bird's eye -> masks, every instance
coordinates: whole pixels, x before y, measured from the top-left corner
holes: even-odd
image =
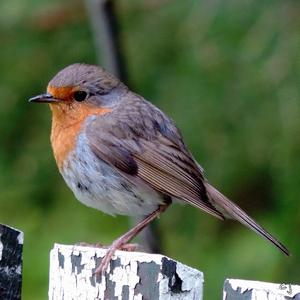
[[[73,96],[74,100],[80,102],[84,101],[87,97],[88,96],[87,92],[83,91],[78,91],[74,92]]]

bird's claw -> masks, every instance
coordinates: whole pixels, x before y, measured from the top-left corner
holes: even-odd
[[[113,244],[110,246],[106,246],[108,249],[106,253],[98,267],[94,270],[93,275],[99,276],[104,274],[106,272],[110,262],[112,259],[113,255],[114,255],[116,250],[129,251],[129,252],[137,250],[140,246],[140,245],[132,243],[130,245],[130,243],[118,245],[117,244]],[[102,248],[104,248],[103,245]]]

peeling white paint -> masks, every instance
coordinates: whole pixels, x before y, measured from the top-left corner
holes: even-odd
[[[23,232],[19,232],[19,234],[17,238],[18,242],[18,243],[23,245],[24,241],[24,233]]]
[[[300,285],[293,285],[286,283],[271,283],[258,281],[254,281],[235,279],[227,279],[225,282],[223,294],[223,300],[225,300],[227,295],[231,293],[226,287],[226,282],[228,282],[233,290],[236,292],[236,295],[241,295],[247,291],[252,290],[251,298],[249,300],[253,299],[254,300],[258,299],[263,300],[284,300],[288,297],[293,298],[296,294],[300,293]]]
[[[21,275],[22,271],[22,267],[19,265],[18,265],[15,272],[20,275]]]
[[[1,279],[0,285],[1,287],[1,294],[0,298],[15,299],[21,299],[22,263],[22,246],[19,246],[19,238],[24,234],[18,230],[4,224],[0,224],[0,243]]]
[[[55,244],[50,254],[50,272],[49,299],[56,300],[62,299],[67,300],[76,299],[80,300],[87,299],[104,299],[107,281],[103,275],[101,282],[95,283],[95,278],[92,277],[92,271],[95,267],[95,257],[102,257],[107,253],[105,249],[77,246],[71,246]],[[120,261],[120,265],[113,269],[108,278],[114,285],[114,297],[121,300],[124,286],[128,286],[129,300],[143,300],[143,294],[135,294],[135,289],[140,280],[138,269],[139,263],[149,263],[153,262],[162,268],[162,255],[134,252],[117,251],[114,259],[118,258]],[[177,273],[182,281],[182,288],[185,293],[172,294],[168,285],[169,279],[159,271],[158,277],[159,296],[158,300],[202,299],[203,274],[199,271],[191,268],[180,263],[177,263]],[[75,272],[72,272],[72,264],[71,259],[72,255],[79,256],[81,254],[81,261],[82,271],[77,275],[78,268],[75,268]],[[64,257],[64,267],[59,267],[58,253]],[[96,284],[91,284],[91,281]]]
[[[18,230],[18,229],[11,227],[12,226],[2,225],[0,223],[0,225],[12,230],[13,231],[19,232],[18,236],[17,237],[18,243],[23,245],[24,238],[24,234],[23,232]],[[3,250],[4,246],[1,240],[2,235],[0,232],[0,260],[2,260]]]

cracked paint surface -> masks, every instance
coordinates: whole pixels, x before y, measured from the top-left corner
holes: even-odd
[[[258,299],[263,300],[288,300],[293,299],[295,300],[300,299],[300,286],[298,285],[280,284],[256,281],[243,280],[235,279],[226,279],[224,285],[223,296],[223,300],[254,300]]]
[[[22,273],[22,259],[23,237],[23,233],[13,228],[0,224],[0,299],[12,299],[16,300],[21,299]]]
[[[134,252],[117,251],[113,261],[112,261],[106,274],[99,278],[94,278],[93,272],[107,251],[103,249],[89,247],[60,245],[56,244],[50,255],[51,262],[50,267],[49,299],[55,300],[62,299],[66,300],[77,299],[88,299],[131,300],[149,300],[156,299],[169,300],[192,299],[202,299],[203,274],[199,271],[191,268],[162,255]]]

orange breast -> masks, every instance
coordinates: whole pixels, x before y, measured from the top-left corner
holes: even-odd
[[[52,112],[52,119],[51,142],[56,162],[59,168],[61,169],[64,161],[67,157],[69,153],[73,151],[76,144],[77,138],[87,117],[91,115],[103,115],[112,111],[111,109],[107,108],[100,108],[87,105],[83,103],[74,104],[74,106],[70,106],[70,104],[62,103],[58,104],[50,104]]]

